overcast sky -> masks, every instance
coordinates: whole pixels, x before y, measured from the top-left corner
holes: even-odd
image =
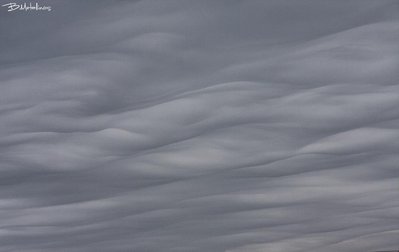
[[[51,11],[19,10],[8,12],[6,7],[0,7],[0,251],[36,252],[359,252],[399,249],[399,2],[394,0],[95,0],[41,0],[38,5],[51,7]]]

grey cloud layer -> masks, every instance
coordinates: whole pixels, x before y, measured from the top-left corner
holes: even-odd
[[[396,1],[326,1],[307,0],[299,1],[160,1],[54,1],[52,13],[1,13],[0,72],[1,87],[0,98],[0,251],[133,251],[286,252],[353,252],[398,249],[399,223],[399,111],[398,60],[399,8]]]

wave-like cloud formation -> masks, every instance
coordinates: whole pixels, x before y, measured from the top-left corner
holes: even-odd
[[[4,38],[1,42],[0,143],[0,251],[66,251],[209,252],[337,252],[357,252],[398,249],[399,225],[399,94],[398,77],[399,29],[397,0],[353,0],[187,1],[180,0],[108,1],[58,1],[49,1],[53,11],[44,13],[2,11],[0,26]]]

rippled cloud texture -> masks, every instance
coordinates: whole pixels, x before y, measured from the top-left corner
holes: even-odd
[[[16,11],[11,13],[1,8],[0,73],[0,251],[37,252],[73,252],[106,251],[115,252],[359,252],[399,249],[399,70],[399,3],[395,0],[217,0],[69,1],[53,0],[39,3],[52,6],[52,12]]]

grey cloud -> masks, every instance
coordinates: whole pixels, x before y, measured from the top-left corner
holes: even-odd
[[[399,116],[398,61],[398,9],[396,1],[324,0],[284,1],[198,1],[162,0],[116,1],[54,1],[43,3],[54,6],[51,13],[8,13],[1,9],[0,76],[1,83],[0,102],[0,251],[147,251],[207,251],[211,252],[284,251],[356,252],[397,249],[399,196],[398,171]]]

